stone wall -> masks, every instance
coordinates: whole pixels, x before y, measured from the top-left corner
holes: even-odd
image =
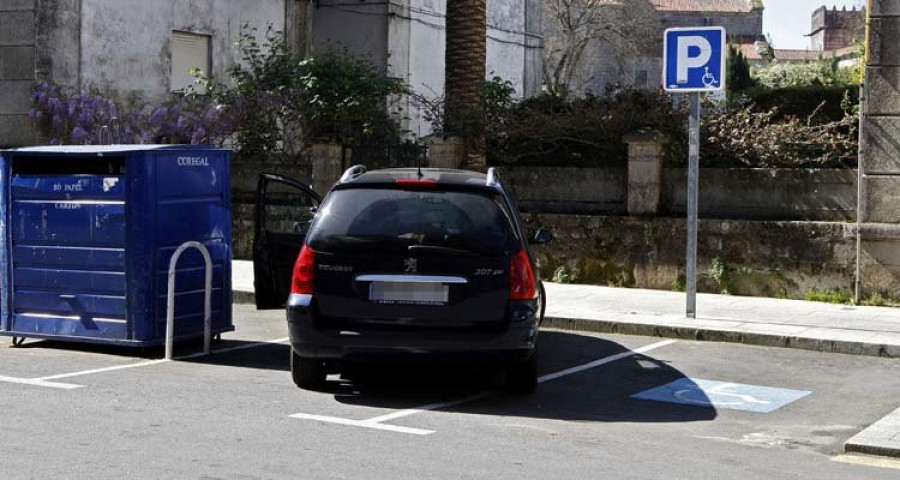
[[[4,0],[0,5],[0,148],[18,146],[32,142],[33,134],[28,117],[30,94],[35,78],[36,37],[35,12],[35,0]]]
[[[863,89],[860,156],[860,194],[859,217],[860,221],[859,258],[860,269],[859,296],[866,296],[875,293],[896,295],[900,288],[900,190],[900,40],[900,0],[874,0],[871,15],[871,35],[869,43],[870,58],[866,68],[865,85]]]
[[[833,169],[819,170],[795,169],[700,169],[700,216],[706,218],[732,219],[799,220],[824,221],[849,221],[855,219],[857,207],[857,171]],[[686,215],[686,203],[687,175],[686,169],[663,169],[662,215],[681,216]]]
[[[261,161],[250,159],[234,158],[231,167],[232,179],[232,213],[234,252],[234,259],[252,259],[252,244],[254,232],[254,213],[258,181],[260,173],[269,173],[287,176],[309,185],[313,184],[311,167],[308,163],[293,161],[281,161],[270,159]]]
[[[699,227],[699,288],[705,292],[763,296],[800,297],[811,291],[839,290],[849,295],[853,288],[855,267],[855,225],[842,223],[713,220],[701,220]],[[577,283],[669,290],[683,290],[686,241],[685,219],[533,214],[525,214],[525,220],[530,228],[550,228],[555,233],[555,242],[548,246],[535,248],[542,265],[542,276],[549,279],[559,267],[565,266]]]
[[[520,209],[526,212],[547,212],[618,215],[627,214],[627,198],[628,178],[627,169],[537,168],[502,168],[503,179],[515,193]]]
[[[755,169],[701,169],[700,178],[700,217],[727,219],[835,221],[850,221],[856,218],[857,190],[857,170]],[[629,171],[623,168],[594,169],[581,168],[517,167],[503,169],[504,178],[514,188],[521,210],[531,212],[623,215],[628,213]],[[665,216],[684,216],[686,212],[686,169],[663,169],[658,214]]]

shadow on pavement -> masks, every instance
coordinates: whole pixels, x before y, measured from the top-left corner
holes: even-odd
[[[193,363],[289,371],[289,346],[285,344],[261,344],[256,341],[222,339],[224,340],[213,340],[211,344],[211,355],[181,361]],[[111,344],[70,342],[53,340],[31,339],[19,347],[10,347],[18,350],[47,349],[123,357],[129,357],[137,359],[162,359],[165,353],[163,346],[147,347],[131,347]],[[201,338],[178,342],[175,346],[174,354],[176,358],[202,353],[203,343]]]
[[[447,407],[440,410],[472,414],[580,421],[613,422],[689,422],[714,420],[717,415],[715,408],[633,399],[634,395],[687,377],[682,372],[647,355],[635,355],[593,369],[542,383],[535,394],[524,396],[501,394],[476,402]],[[371,365],[351,369],[344,374],[341,382],[330,382],[328,392],[334,394],[337,401],[350,405],[398,409],[413,408],[427,404],[450,401],[487,390],[502,390],[504,377],[497,368],[417,363],[412,365]],[[546,331],[541,334],[540,375],[553,373],[627,351],[626,347],[614,342],[595,337],[555,331]],[[708,399],[694,391],[692,399],[702,404]]]
[[[633,399],[633,395],[685,378],[684,374],[666,363],[653,358],[651,352],[647,355],[634,355],[596,368],[542,383],[533,395],[517,396],[500,393],[476,402],[447,407],[440,410],[474,414],[582,421],[613,422],[685,422],[714,420],[717,415],[715,408]],[[502,369],[484,364],[441,363],[423,359],[405,362],[346,365],[337,375],[332,375],[323,391],[342,404],[392,409],[407,409],[440,402],[449,402],[485,391],[502,391],[505,378]],[[554,373],[628,351],[626,347],[615,342],[593,336],[554,331],[543,331],[540,342],[540,375]],[[281,371],[288,376],[290,347],[286,344],[258,345],[255,341],[223,340],[213,344],[213,355],[189,359],[186,363]],[[33,341],[21,348],[48,348],[85,351],[112,355],[162,357],[162,349],[144,350],[113,346],[44,341]],[[177,346],[176,355],[187,355],[199,351],[202,342],[186,342]],[[692,391],[692,398],[701,404],[706,398]]]
[[[286,344],[277,344],[273,343],[261,345],[257,342],[234,340],[223,340],[212,347],[212,354],[187,360],[184,362],[222,366],[280,371],[284,371],[287,376],[290,369],[290,346]],[[226,350],[217,354],[216,350]],[[186,350],[183,355],[191,354]],[[231,349],[239,349],[235,351],[228,351]],[[241,347],[253,347],[245,349]]]
[[[50,349],[62,351],[68,351],[125,357],[131,357],[145,359],[162,358],[164,354],[162,348],[148,347],[131,347],[111,344],[78,342],[71,342],[55,340],[35,339],[26,339],[25,343],[18,347],[8,347],[17,350],[44,349]]]

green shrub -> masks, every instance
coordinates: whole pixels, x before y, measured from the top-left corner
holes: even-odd
[[[494,165],[611,167],[627,166],[627,145],[621,140],[624,136],[643,128],[657,129],[670,138],[668,157],[686,156],[687,139],[685,126],[686,118],[684,111],[676,105],[670,97],[652,92],[627,89],[608,92],[603,96],[574,97],[544,94],[515,104],[493,119],[487,129],[488,161]]]
[[[811,290],[806,293],[805,298],[806,301],[821,302],[835,304],[852,304],[852,296],[846,292],[838,290],[821,291]]]
[[[551,280],[556,283],[566,284],[570,284],[574,282],[574,275],[568,267],[564,266],[560,266],[560,267],[556,269]]]
[[[351,145],[386,138],[396,141],[401,133],[398,122],[388,112],[388,99],[407,93],[408,88],[401,79],[387,76],[368,58],[355,56],[347,51],[331,50],[309,59],[290,52],[281,34],[270,26],[263,39],[257,38],[255,29],[244,26],[236,43],[243,60],[229,70],[227,83],[206,77],[197,71],[197,82],[205,86],[213,102],[233,120],[233,135],[237,148],[242,155],[266,157],[292,154],[312,141],[335,141]]]
[[[701,166],[712,168],[855,168],[858,162],[858,118],[856,110],[845,112],[842,120],[825,123],[815,123],[809,118],[804,120],[794,117],[778,121],[778,110],[760,111],[751,106],[710,114],[703,119],[702,128]],[[681,158],[672,165],[684,166],[687,158]]]
[[[759,86],[743,92],[743,102],[754,106],[756,110],[764,112],[776,110],[773,120],[782,121],[792,117],[798,118],[804,121],[809,120],[814,124],[818,124],[839,121],[843,119],[847,111],[859,107],[859,88],[855,86],[838,86],[806,85],[804,86],[793,86],[775,89]]]
[[[727,61],[727,88],[729,95],[740,93],[754,86],[756,82],[752,77],[749,62],[742,52],[737,49],[732,45],[729,45],[729,53]]]
[[[771,88],[778,88],[815,85],[826,86],[842,86],[859,85],[860,76],[858,67],[840,68],[838,59],[823,59],[817,61],[796,64],[788,63],[783,64],[776,61],[764,67],[756,69],[752,72],[754,79],[761,85]]]
[[[862,300],[861,304],[865,306],[892,307],[900,307],[900,300],[895,299],[891,298],[885,296],[880,293],[875,293]]]

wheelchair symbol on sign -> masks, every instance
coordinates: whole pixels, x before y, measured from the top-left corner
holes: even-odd
[[[701,80],[706,88],[711,88],[718,85],[718,81],[714,75],[709,72],[709,67],[705,67],[705,73]]]
[[[773,403],[771,402],[757,399],[750,395],[740,394],[728,392],[727,390],[738,385],[732,384],[721,384],[706,390],[695,385],[694,388],[678,390],[674,392],[674,397],[686,403],[712,407],[717,406],[730,406],[748,404],[761,404],[765,405]],[[717,397],[730,397],[736,400],[719,400],[713,401],[708,398],[711,394]]]

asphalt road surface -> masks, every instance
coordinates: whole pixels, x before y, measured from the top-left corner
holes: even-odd
[[[900,479],[900,462],[842,455],[845,440],[900,406],[900,362],[894,360],[653,338],[546,331],[541,336],[541,384],[536,394],[518,397],[497,393],[503,375],[487,367],[429,364],[360,366],[332,376],[324,392],[295,389],[290,379],[283,312],[260,313],[242,305],[234,313],[238,330],[213,346],[220,354],[172,362],[157,361],[162,351],[138,353],[123,349],[33,341],[15,350],[5,338],[0,353],[0,478],[258,479],[338,478],[363,479],[555,478],[670,479]],[[196,346],[185,345],[177,353],[188,356]]]

